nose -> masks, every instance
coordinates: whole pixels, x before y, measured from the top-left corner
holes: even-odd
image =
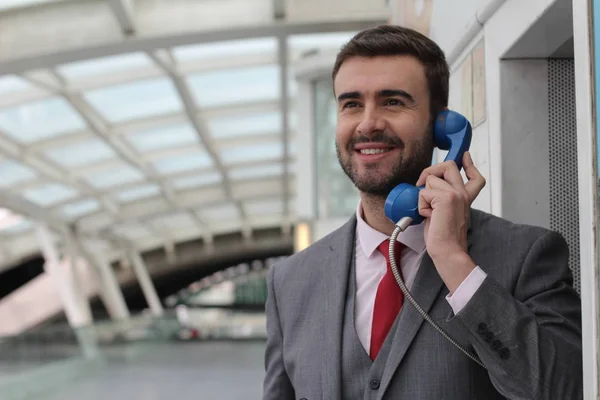
[[[363,135],[369,135],[375,132],[380,132],[385,130],[385,121],[379,113],[375,108],[365,108],[360,122],[357,127],[357,133]]]

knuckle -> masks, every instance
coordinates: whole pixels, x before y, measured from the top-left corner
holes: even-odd
[[[458,191],[448,191],[448,196],[449,200],[453,203],[460,203],[464,202],[465,199],[463,194]]]

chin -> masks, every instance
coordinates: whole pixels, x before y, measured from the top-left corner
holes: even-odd
[[[357,189],[366,194],[379,197],[386,197],[396,185],[396,184],[389,179],[383,180],[374,181],[373,179],[363,178],[354,181],[354,185],[358,188]]]

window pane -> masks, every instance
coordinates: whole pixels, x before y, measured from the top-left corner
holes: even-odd
[[[125,164],[121,165],[84,175],[83,178],[92,186],[98,189],[101,189],[109,187],[143,180],[144,176],[139,170]]]
[[[172,185],[174,189],[181,190],[190,189],[192,188],[206,186],[223,182],[222,181],[222,177],[220,173],[216,172],[212,172],[207,174],[200,174],[176,179],[172,181]]]
[[[85,97],[105,118],[111,122],[119,122],[157,115],[173,113],[181,110],[182,106],[176,91],[171,82],[165,78],[161,78],[136,82],[104,88],[98,89],[85,93]]]
[[[25,144],[78,130],[83,130],[86,126],[82,119],[63,98],[51,98],[40,101],[36,101],[0,111],[0,129],[14,140]]]
[[[95,138],[86,140],[64,146],[49,149],[44,152],[47,157],[61,166],[66,167],[73,167],[82,166],[88,164],[93,164],[105,160],[117,157],[112,148],[99,139]]]
[[[279,66],[273,65],[238,69],[230,69],[196,74],[189,76],[189,83],[197,104],[203,107],[215,107],[233,104],[277,100],[280,95],[280,87]]]
[[[118,72],[131,69],[152,67],[153,65],[149,58],[143,53],[129,53],[131,54],[120,55],[102,58],[83,61],[64,65],[59,67],[60,73],[70,80]]]
[[[260,38],[256,39],[238,40],[215,42],[213,43],[179,47],[174,49],[173,54],[180,61],[204,60],[228,57],[236,57],[261,54],[271,54],[277,52],[277,42],[275,38]]]
[[[28,90],[32,89],[32,86],[23,79],[12,75],[0,77],[0,94],[4,94],[3,95],[16,92]]]
[[[189,124],[178,125],[165,127],[144,131],[140,131],[126,135],[125,138],[140,152],[144,152],[172,147],[191,145],[199,143],[198,136],[193,127]]]
[[[27,181],[32,180],[36,177],[36,173],[31,169],[11,160],[0,161],[0,177],[2,177],[0,180],[0,188],[6,188],[19,183]]]
[[[33,188],[27,189],[23,192],[24,197],[30,201],[35,203],[43,207],[45,207],[76,197],[79,193],[74,189],[60,184],[48,183]]]
[[[147,185],[140,186],[130,189],[128,189],[115,193],[114,197],[120,202],[124,203],[155,196],[159,194],[161,190],[159,186],[154,184],[149,184]]]
[[[210,157],[207,153],[189,153],[181,155],[162,159],[153,162],[153,165],[160,174],[169,174],[195,169],[207,168],[212,165],[212,161]]]
[[[260,134],[268,134],[281,132],[282,118],[279,112],[273,111],[273,112],[257,114],[249,114],[237,116],[232,116],[225,118],[214,118],[208,121],[208,126],[214,139],[220,139],[241,136],[248,136]]]
[[[98,201],[94,199],[88,199],[68,204],[61,207],[60,211],[63,216],[70,219],[77,218],[94,212],[100,210],[100,205]]]
[[[288,44],[290,51],[290,57],[293,59],[297,59],[309,52],[328,50],[333,51],[337,51],[354,36],[358,32],[334,32],[330,33],[318,33],[298,35],[293,35],[288,38]]]
[[[221,151],[221,158],[225,164],[229,164],[242,163],[254,161],[259,161],[267,159],[272,159],[281,158],[283,155],[282,142],[275,142],[271,143],[233,148],[229,148]]]
[[[272,164],[270,165],[251,167],[238,168],[232,169],[229,173],[229,177],[234,180],[251,179],[271,177],[281,175],[283,174],[283,166],[280,164]]]

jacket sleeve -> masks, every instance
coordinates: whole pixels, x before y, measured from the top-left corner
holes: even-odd
[[[495,388],[508,399],[568,399],[575,400],[583,398],[582,368],[581,308],[580,298],[572,287],[572,276],[568,264],[568,247],[562,236],[554,232],[548,232],[537,240],[526,255],[519,275],[512,292],[488,275],[475,294],[460,312],[454,317],[471,335],[473,348],[486,368]]]
[[[266,315],[267,341],[265,353],[265,370],[266,372],[263,385],[263,400],[293,400],[295,396],[294,390],[285,369],[283,357],[283,338],[278,309],[274,285],[274,280],[275,266],[272,266],[267,275],[267,284],[268,292],[266,306]]]

